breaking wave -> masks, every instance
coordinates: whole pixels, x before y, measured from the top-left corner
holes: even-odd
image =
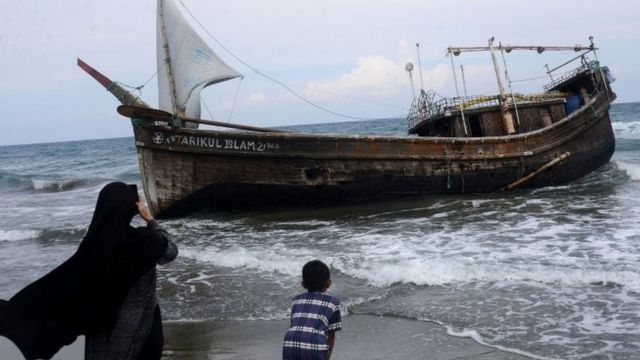
[[[86,187],[92,184],[92,181],[88,179],[57,180],[52,180],[32,179],[31,181],[33,190],[44,192],[57,192],[68,191],[80,188]]]
[[[615,163],[618,168],[618,169],[622,170],[627,173],[628,176],[634,181],[639,181],[640,179],[640,165],[622,161],[617,160]]]
[[[11,241],[20,241],[37,238],[41,232],[37,230],[0,230],[0,242]]]
[[[25,191],[26,192],[60,192],[69,191],[81,188],[90,187],[105,181],[101,179],[85,178],[49,179],[42,177],[30,175],[20,175],[8,172],[4,172],[0,171],[0,191],[17,192]]]
[[[640,121],[636,121],[620,122],[614,121],[612,123],[612,127],[617,138],[630,139],[640,139]]]

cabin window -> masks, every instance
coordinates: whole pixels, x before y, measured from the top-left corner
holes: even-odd
[[[474,116],[469,116],[468,121],[469,121],[470,133],[471,137],[482,137],[484,134],[481,121],[481,117],[478,115]]]

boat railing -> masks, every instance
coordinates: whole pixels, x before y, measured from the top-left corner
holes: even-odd
[[[433,93],[422,91],[420,97],[414,99],[407,117],[408,125],[409,129],[413,128],[420,123],[432,121],[441,116],[447,116],[451,113],[456,111],[473,109],[499,105],[499,95],[489,96],[469,96],[448,98],[444,98],[434,101]]]
[[[434,121],[443,116],[449,116],[458,111],[470,111],[476,109],[500,106],[500,95],[482,96],[468,96],[462,97],[444,98],[434,101],[433,94],[422,92],[420,97],[414,100],[407,117],[408,123],[408,128],[412,129],[421,123]],[[555,91],[549,91],[544,93],[530,94],[526,94],[514,93],[505,99],[507,106],[512,106],[515,101],[518,105],[549,100],[560,100],[572,94]]]
[[[595,70],[599,69],[600,65],[596,59],[591,61],[585,62],[580,66],[573,70],[566,73],[549,83],[543,86],[544,90],[547,91],[554,88],[560,84],[561,84],[567,80],[574,77],[583,72],[591,70]]]

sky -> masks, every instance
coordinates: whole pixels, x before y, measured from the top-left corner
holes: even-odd
[[[414,62],[413,87],[434,90],[439,96],[456,96],[450,59],[445,56],[447,46],[485,46],[490,36],[506,45],[588,45],[588,37],[593,35],[599,60],[611,68],[617,79],[613,86],[618,103],[640,101],[637,85],[640,79],[640,2],[629,0],[600,1],[586,0],[545,1],[461,0],[327,0],[321,1],[277,0],[239,0],[233,1],[175,0],[195,29],[219,56],[245,76],[203,90],[203,118],[260,126],[280,126],[405,116],[413,98],[411,81],[404,67],[407,62]],[[118,101],[75,65],[79,57],[112,79],[133,87],[144,85],[140,96],[149,104],[157,107],[156,62],[156,0],[121,0],[99,1],[73,0],[0,0],[0,112],[1,116],[0,145],[20,144],[132,136],[130,122],[116,113]],[[574,53],[511,53],[505,56],[514,92],[541,92],[545,81],[544,65],[555,66],[572,57]],[[454,57],[456,72],[463,64],[468,95],[497,94],[495,75],[488,52]],[[284,84],[313,103],[348,117],[331,114],[309,105],[282,87],[243,65],[235,57]],[[183,5],[197,18],[202,27],[184,10]],[[417,59],[416,43],[420,43],[420,64]],[[220,47],[210,34],[225,47]]]

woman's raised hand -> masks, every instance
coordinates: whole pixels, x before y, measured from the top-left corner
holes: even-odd
[[[141,201],[136,202],[136,203],[139,215],[147,222],[153,220],[153,217],[150,212],[146,206],[143,201]]]

